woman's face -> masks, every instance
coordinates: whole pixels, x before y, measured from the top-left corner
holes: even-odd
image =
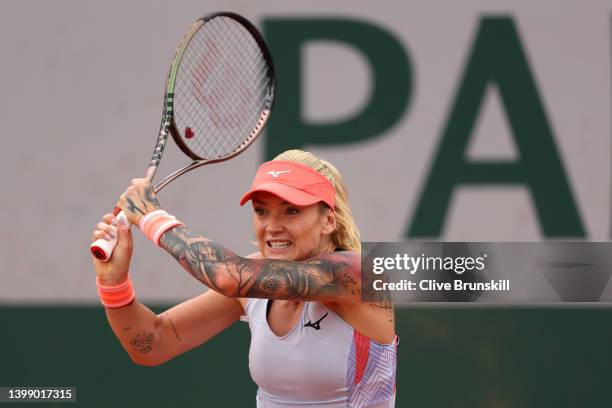
[[[299,206],[292,204],[273,194],[265,192],[256,192],[251,199],[254,211],[253,218],[253,225],[259,249],[264,258],[271,259],[298,260],[304,260],[323,253],[331,252],[334,248],[330,237],[336,226],[334,213],[329,209],[322,210],[319,203],[308,206]]]

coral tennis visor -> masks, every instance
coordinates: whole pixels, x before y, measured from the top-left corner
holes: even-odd
[[[253,194],[260,191],[268,192],[278,196],[290,203],[301,206],[306,206],[314,204],[318,202],[325,202],[330,208],[335,209],[335,189],[331,183],[327,178],[316,171],[306,166],[292,162],[284,161],[269,161],[261,165],[258,170],[250,190],[244,195],[240,201],[240,205],[244,205],[247,201],[251,199]]]

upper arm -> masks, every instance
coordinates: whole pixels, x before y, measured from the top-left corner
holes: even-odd
[[[209,289],[206,293],[175,306],[159,315],[161,321],[159,343],[158,347],[164,350],[162,362],[170,359],[205,342],[237,321],[243,312],[242,306],[237,299],[230,298]]]
[[[312,301],[329,301],[338,302],[359,301],[361,292],[360,263],[360,254],[355,252],[335,252],[322,255],[303,262],[296,262],[280,260],[239,258],[233,265],[223,266],[227,270],[225,284],[226,293],[231,296],[276,299],[296,299]]]

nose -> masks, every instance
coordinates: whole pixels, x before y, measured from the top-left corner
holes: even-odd
[[[284,226],[280,217],[275,216],[271,216],[268,220],[268,222],[266,226],[266,231],[269,233],[279,233],[283,231],[284,230]]]

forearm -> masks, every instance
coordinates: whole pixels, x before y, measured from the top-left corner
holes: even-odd
[[[107,319],[114,333],[133,361],[138,364],[145,365],[156,365],[164,361],[160,344],[160,336],[162,324],[162,318],[157,316],[155,313],[136,300],[129,305],[117,309],[105,308]]]
[[[226,296],[233,297],[249,297],[277,299],[328,300],[337,300],[343,297],[358,297],[360,292],[359,263],[359,255],[355,253],[341,253],[327,254],[302,262],[243,258],[222,245],[197,234],[182,226],[167,231],[161,236],[160,245],[174,257],[190,274],[210,288]]]
[[[239,276],[235,285],[230,283],[229,279],[234,280],[230,270],[235,269],[245,260],[232,251],[217,243],[182,226],[178,226],[164,233],[160,240],[160,246],[172,255],[186,271],[205,285],[219,293],[232,297],[238,297],[241,284]]]

